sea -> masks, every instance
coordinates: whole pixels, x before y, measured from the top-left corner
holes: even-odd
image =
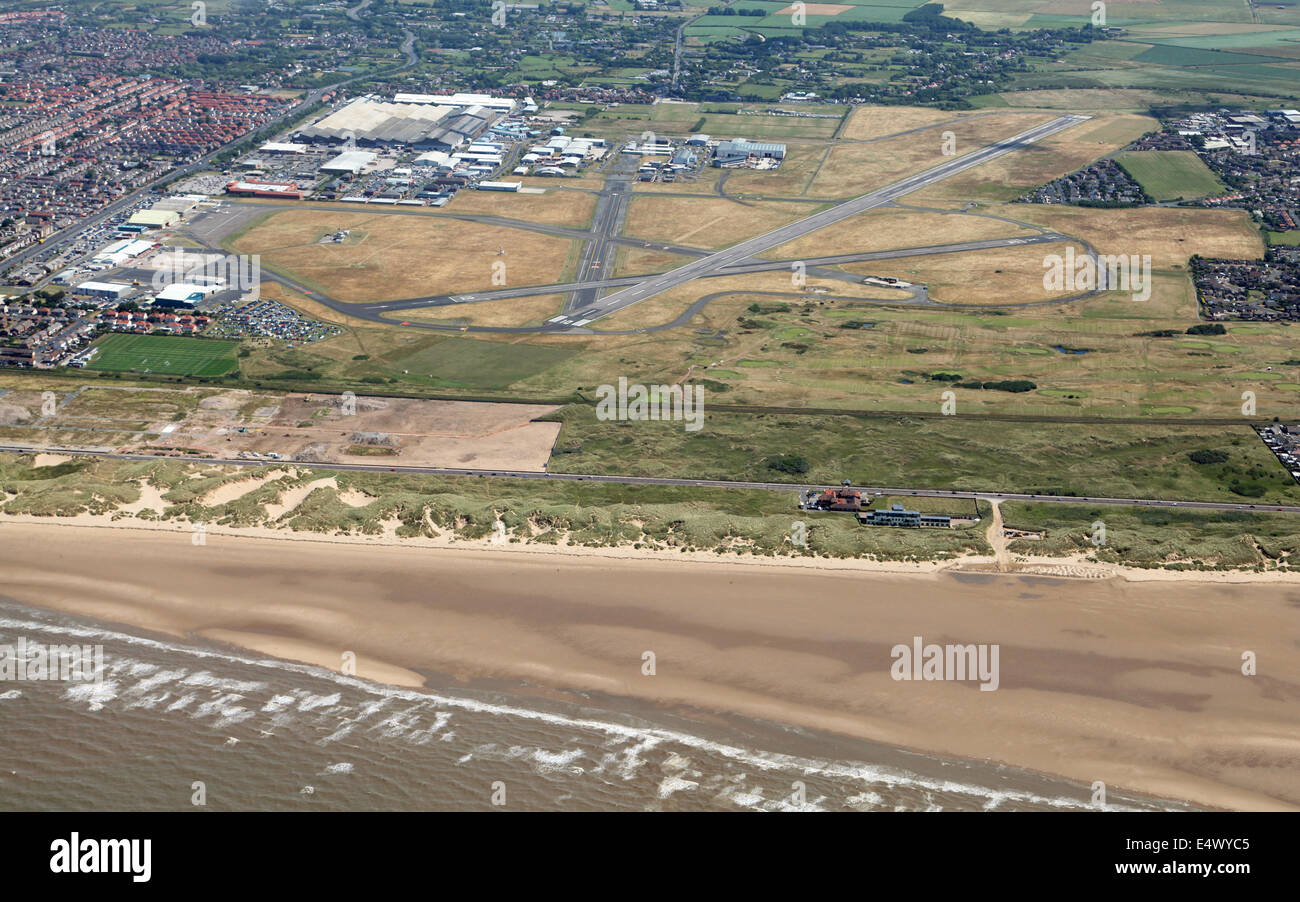
[[[661,708],[588,693],[560,697],[528,684],[466,684],[425,673],[429,689],[398,688],[200,640],[173,641],[123,627],[0,600],[0,644],[102,645],[102,672],[94,682],[0,681],[0,728],[6,752],[0,762],[0,811],[176,811],[200,808],[225,811],[829,811],[1096,810],[1092,786],[1001,765],[939,757],[763,721],[700,711]],[[1187,810],[1187,806],[1110,789],[1104,807],[1111,810]]]

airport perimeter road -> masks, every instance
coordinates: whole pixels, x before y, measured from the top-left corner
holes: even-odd
[[[1088,116],[1066,115],[948,162],[878,190],[839,204],[829,209],[738,244],[660,275],[646,278],[639,283],[605,297],[589,307],[574,311],[574,320],[591,321],[692,280],[738,263],[817,230],[878,207],[966,170],[982,164],[1088,120]]]
[[[686,487],[720,488],[778,492],[802,492],[826,489],[825,485],[650,477],[428,467],[393,467],[338,463],[299,462],[290,460],[199,458],[182,458],[177,456],[124,453],[55,447],[28,447],[0,445],[0,453],[27,454],[41,452],[116,460],[191,460],[196,463],[256,468],[291,465],[317,470],[390,473],[455,477],[506,478],[530,480]],[[858,491],[867,494],[996,501],[1024,501],[1088,505],[1106,505],[1193,509],[1215,511],[1300,513],[1300,506],[1223,502],[1046,495],[917,488],[854,486]]]

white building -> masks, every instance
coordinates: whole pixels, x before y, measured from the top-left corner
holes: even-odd
[[[152,242],[139,239],[125,239],[108,245],[102,249],[92,258],[92,262],[111,267],[121,266],[125,262],[150,250],[153,246]]]
[[[89,281],[76,285],[75,293],[92,297],[105,298],[112,300],[119,300],[131,291],[131,286],[123,283]]]
[[[394,94],[394,103],[426,104],[444,106],[480,106],[496,111],[513,112],[518,102],[511,98],[499,98],[487,94],[463,93],[448,95],[401,93]]]
[[[365,151],[353,150],[344,152],[319,166],[322,172],[345,173],[355,174],[375,161],[379,157],[376,153]]]
[[[269,142],[259,147],[259,152],[264,153],[287,153],[292,154],[305,153],[308,149],[308,145],[300,143],[280,142]]]
[[[222,289],[220,285],[203,285],[191,283],[175,283],[166,287],[155,296],[155,300],[176,303],[180,303],[192,306],[203,300],[209,295]]]

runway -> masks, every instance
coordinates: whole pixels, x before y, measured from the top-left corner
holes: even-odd
[[[1086,121],[1091,117],[1076,115],[1066,115],[920,173],[751,239],[747,240],[663,274],[644,279],[637,284],[610,295],[585,308],[574,311],[574,317],[592,321],[692,280],[741,262],[810,233],[891,202],[897,198],[932,185],[959,173],[992,160]]]
[[[518,287],[453,295],[434,296],[364,304],[342,303],[315,293],[310,296],[330,307],[353,317],[387,323],[393,323],[392,315],[404,310],[484,302],[567,292],[596,291],[608,288],[635,285],[644,280],[644,276],[622,277]],[[859,282],[862,278],[834,270],[819,272],[817,268],[849,263],[966,252],[997,248],[1076,240],[1058,233],[1050,232],[1039,235],[996,239],[880,251],[806,258],[800,261],[810,274]],[[713,278],[768,271],[789,270],[794,260],[759,260],[730,265],[719,271],[706,274],[701,278]],[[522,333],[564,331],[569,328],[562,324],[548,326],[505,328],[498,330]],[[264,271],[262,276],[295,288],[295,283]],[[571,320],[577,315],[570,313],[560,318]],[[1087,245],[1077,241],[1087,251]]]
[[[813,275],[853,282],[861,279],[830,267],[846,263],[973,251],[1077,239],[1045,230],[1036,235],[807,258],[799,261],[753,259],[758,255],[857,214],[893,203],[896,199],[1084,122],[1089,116],[1066,115],[925,171],[715,253],[697,248],[625,238],[620,235],[631,194],[631,181],[620,169],[611,174],[599,196],[590,230],[531,224],[488,215],[448,214],[451,218],[532,230],[585,241],[575,281],[370,303],[344,303],[266,270],[262,278],[285,285],[338,312],[357,319],[436,331],[518,334],[555,333],[595,334],[588,324],[671,288],[698,279],[789,269],[797,261]],[[477,303],[551,294],[570,294],[562,312],[541,325],[513,327],[464,326],[400,320],[403,310]],[[646,276],[604,277],[611,270],[618,245],[650,247],[699,258],[675,269]],[[922,287],[900,303],[934,305]],[[689,316],[728,291],[706,295],[689,309]],[[681,316],[672,323],[639,331],[655,331],[682,323]],[[1065,303],[1081,296],[1034,303]],[[621,289],[603,298],[598,295],[607,289]],[[1093,251],[1085,242],[1078,242],[1086,254]]]

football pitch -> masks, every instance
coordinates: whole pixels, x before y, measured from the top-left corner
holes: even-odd
[[[235,352],[238,342],[212,340],[175,336],[112,334],[99,339],[95,346],[98,351],[86,368],[102,371],[152,373],[195,376],[217,376],[226,374],[237,367]]]

